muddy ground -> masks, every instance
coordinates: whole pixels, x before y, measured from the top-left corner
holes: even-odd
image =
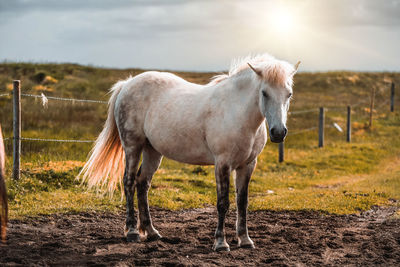
[[[96,213],[84,213],[64,215],[54,215],[10,221],[7,245],[0,245],[0,265],[13,266],[39,265],[86,266],[200,266],[226,265],[231,266],[249,266],[272,265],[276,266],[345,265],[364,265],[400,266],[400,220],[390,218],[395,208],[375,209],[360,215],[341,216],[302,211],[298,212],[281,212],[267,211],[249,212],[249,233],[256,245],[256,249],[238,249],[234,231],[235,213],[230,211],[227,221],[227,239],[231,247],[231,252],[212,252],[213,234],[216,224],[216,213],[214,207],[209,208],[174,212],[156,209],[152,209],[153,223],[163,236],[162,240],[150,242],[126,243],[122,237],[124,221],[124,214]]]

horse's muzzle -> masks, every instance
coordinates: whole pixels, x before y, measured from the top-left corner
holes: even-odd
[[[278,143],[279,143],[283,142],[287,134],[287,129],[285,126],[282,130],[278,130],[274,128],[273,127],[270,131],[270,138],[271,142]]]

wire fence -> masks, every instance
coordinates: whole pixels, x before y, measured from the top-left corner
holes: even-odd
[[[85,99],[67,98],[61,97],[47,96],[42,93],[41,95],[29,94],[25,93],[21,93],[20,95],[26,97],[38,98],[43,99],[50,99],[55,100],[73,102],[71,103],[78,102],[90,103],[107,104],[108,102],[109,101],[97,100]],[[4,94],[0,94],[0,97],[8,96],[12,96],[14,94],[10,93],[2,93]]]
[[[297,110],[288,112],[288,115],[293,116],[298,115],[302,115],[310,113],[320,113],[319,120],[319,125],[306,128],[295,131],[290,131],[288,136],[293,136],[302,134],[308,132],[312,131],[319,130],[319,137],[321,141],[321,134],[323,134],[323,128],[336,128],[339,132],[343,132],[340,126],[336,123],[329,124],[325,124],[324,112],[328,111],[332,111],[336,112],[341,111],[347,107],[345,106],[333,106],[324,109],[322,108],[323,113],[321,118],[321,108],[314,108],[302,110]],[[18,93],[23,97],[38,99],[41,99],[43,106],[47,106],[49,100],[63,101],[73,103],[107,104],[108,101],[88,99],[69,98],[52,96],[47,96],[42,93],[40,95],[34,94],[22,93]],[[21,141],[46,142],[71,143],[92,143],[96,140],[63,139],[51,138],[44,138],[24,137],[20,136],[17,138]],[[394,91],[394,85],[392,85],[392,99],[388,99],[385,101],[381,102],[377,105],[373,108],[380,108],[386,105],[390,102],[393,103]],[[356,108],[367,104],[372,100],[365,99],[351,105],[351,107]],[[14,93],[1,93],[0,97],[12,96]],[[10,141],[16,139],[13,137],[7,137],[2,140],[6,141]],[[350,131],[349,124],[349,120],[347,123],[348,127],[347,131]],[[279,152],[284,149],[280,146]],[[348,114],[348,121],[350,118],[350,114]],[[281,159],[281,154],[278,158]],[[375,90],[373,90],[374,94],[375,94]],[[376,95],[370,97],[372,98]],[[282,160],[283,162],[283,155]]]
[[[309,128],[300,130],[291,132],[288,133],[288,136],[291,136],[300,134],[311,131],[318,129],[318,127],[311,127]]]
[[[47,96],[42,93],[41,95],[30,94],[24,93],[19,94],[24,97],[29,97],[37,99],[41,99],[44,106],[47,105],[48,99],[60,101],[65,101],[73,103],[87,103],[102,104],[106,104],[109,102],[108,101],[85,99],[67,98],[61,97]],[[22,141],[32,141],[49,142],[53,142],[76,143],[92,143],[96,141],[94,140],[88,140],[66,139],[58,139],[40,138],[20,137],[21,142]],[[14,95],[11,93],[2,93],[4,94],[0,94],[0,97],[10,96]],[[14,139],[12,138],[8,137],[3,139],[5,141],[10,141]]]
[[[19,95],[26,97],[30,97],[38,99],[42,99],[43,104],[47,103],[47,99],[62,101],[66,101],[74,103],[86,103],[107,104],[108,101],[85,99],[68,98],[49,96],[44,95],[43,93],[40,95],[22,93]],[[88,140],[66,139],[59,139],[39,138],[35,138],[21,137],[20,139],[23,141],[32,141],[51,142],[82,143],[91,143],[96,141],[94,140]],[[313,109],[310,109],[288,112],[289,115],[296,115],[317,112],[319,111],[318,107]],[[289,133],[290,136],[295,135],[301,134],[307,132],[317,129],[319,127],[311,127],[309,128],[300,130]],[[0,97],[9,96],[13,93],[6,93],[4,94],[0,94]],[[12,138],[3,138],[4,141],[12,140]]]
[[[59,142],[74,143],[72,142],[79,143],[91,143],[95,141],[96,140],[83,140],[65,139],[49,139],[35,138],[31,138],[21,137],[20,139],[23,141],[34,141],[51,142]]]
[[[65,101],[73,103],[86,103],[107,104],[109,101],[87,99],[67,98],[63,97],[47,96],[42,93],[41,95],[30,94],[24,93],[19,94],[25,97],[30,97],[38,99],[42,99],[44,106],[48,99],[61,101]],[[66,139],[60,139],[38,138],[33,138],[21,137],[20,139],[23,141],[30,141],[53,142],[66,142],[73,143],[71,142],[82,143],[91,143],[96,140],[88,140]],[[297,115],[309,113],[315,113],[319,112],[319,108],[314,108],[310,109],[290,111],[289,110],[288,115]],[[289,132],[288,136],[291,136],[300,134],[318,129],[316,125],[315,127],[312,127],[291,132]],[[350,106],[353,107],[357,107],[363,104],[368,104],[369,100],[362,100]],[[341,107],[331,107],[324,109],[327,111],[337,111],[346,108],[345,106]],[[386,105],[391,101],[389,99],[375,106],[375,108],[379,108]],[[9,96],[13,93],[4,93],[0,95],[0,97]],[[12,138],[4,138],[4,141],[12,140]],[[336,128],[331,125],[326,126],[327,127]]]
[[[288,112],[289,115],[306,114],[304,113],[318,112],[319,110],[318,108],[314,108],[314,109],[301,110],[297,111]]]
[[[107,101],[95,100],[82,99],[66,98],[61,97],[45,96],[44,94],[38,95],[31,94],[27,94],[23,93],[25,94],[21,94],[21,96],[37,98],[44,99],[49,99],[63,101],[68,101],[73,103],[77,102],[92,103],[105,104],[109,103]]]

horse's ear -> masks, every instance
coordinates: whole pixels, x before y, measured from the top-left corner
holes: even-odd
[[[259,76],[262,77],[262,72],[259,70],[255,68],[249,63],[247,63],[252,70]]]
[[[297,72],[299,66],[301,62],[302,61],[299,61],[295,64],[294,69],[294,70],[291,75],[294,76]]]

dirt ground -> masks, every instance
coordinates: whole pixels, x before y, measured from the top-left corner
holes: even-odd
[[[231,252],[216,252],[212,251],[213,235],[216,224],[216,208],[210,208],[181,211],[171,211],[152,209],[153,223],[163,236],[162,240],[150,242],[126,243],[123,238],[124,214],[96,213],[84,213],[64,215],[54,215],[10,221],[7,245],[0,245],[0,266],[52,265],[77,266],[210,266],[218,265],[229,266],[249,266],[272,265],[277,266],[364,265],[400,266],[400,219],[389,219],[395,208],[375,209],[359,215],[339,216],[306,211],[292,212],[257,211],[249,213],[249,233],[256,245],[256,249],[238,249],[234,231],[235,219],[235,211],[230,211],[227,221],[227,239],[231,247]]]

